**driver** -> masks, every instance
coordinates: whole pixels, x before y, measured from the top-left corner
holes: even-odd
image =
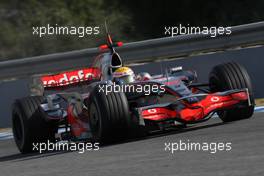
[[[131,83],[135,81],[135,75],[132,69],[128,67],[121,67],[117,69],[116,69],[112,76],[113,76],[113,81],[120,84],[127,84]]]

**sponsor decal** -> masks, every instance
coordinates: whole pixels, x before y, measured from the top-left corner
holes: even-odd
[[[157,110],[155,109],[150,109],[149,108],[148,113],[157,113]]]
[[[215,96],[211,98],[211,101],[214,102],[218,102],[220,99],[221,98]]]
[[[44,87],[52,87],[63,86],[79,82],[90,80],[95,78],[98,77],[99,73],[99,70],[94,68],[86,68],[88,69],[83,69],[66,72],[60,74],[52,75],[45,76],[41,77]]]

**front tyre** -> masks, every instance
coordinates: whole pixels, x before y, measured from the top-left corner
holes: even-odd
[[[230,90],[235,89],[239,89],[248,88],[250,100],[252,105],[251,106],[245,105],[245,107],[243,108],[236,108],[225,110],[218,112],[219,117],[225,122],[235,121],[238,120],[250,118],[253,114],[254,110],[254,100],[253,91],[252,87],[251,80],[245,68],[239,64],[234,62],[230,62],[232,63],[227,63],[218,65],[213,68],[209,75],[209,80],[210,88],[211,92],[218,92]]]

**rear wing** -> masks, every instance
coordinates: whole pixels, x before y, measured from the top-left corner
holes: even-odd
[[[43,83],[44,88],[51,88],[62,87],[74,84],[78,84],[78,83],[86,81],[90,81],[94,79],[100,78],[100,72],[98,68],[86,68],[78,70],[64,72],[59,74],[47,75],[41,77],[42,85]]]

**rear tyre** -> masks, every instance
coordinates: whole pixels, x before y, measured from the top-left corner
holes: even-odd
[[[243,108],[236,108],[222,111],[218,112],[219,117],[225,122],[235,121],[238,120],[250,118],[253,114],[254,110],[254,99],[251,81],[249,76],[245,68],[239,64],[234,62],[230,62],[232,63],[227,63],[215,66],[209,75],[209,80],[210,88],[211,92],[217,92],[229,90],[233,89],[237,89],[248,88],[249,94],[250,94],[251,106],[247,106]]]
[[[90,98],[87,100],[85,102],[89,110],[89,122],[92,134],[92,141],[95,142],[106,143],[118,141],[121,138],[126,136],[131,124],[130,117],[128,102],[126,97],[123,92],[110,92],[108,93],[100,92],[99,86],[96,86],[92,92]]]
[[[44,117],[44,113],[40,110],[39,106],[44,98],[41,96],[31,96],[33,97],[28,97],[16,100],[13,105],[12,114],[12,128],[15,142],[17,146],[21,153],[28,153],[33,151],[33,143],[41,142],[45,142],[48,140],[55,141],[55,134],[57,131],[57,124],[51,122],[47,122]]]

